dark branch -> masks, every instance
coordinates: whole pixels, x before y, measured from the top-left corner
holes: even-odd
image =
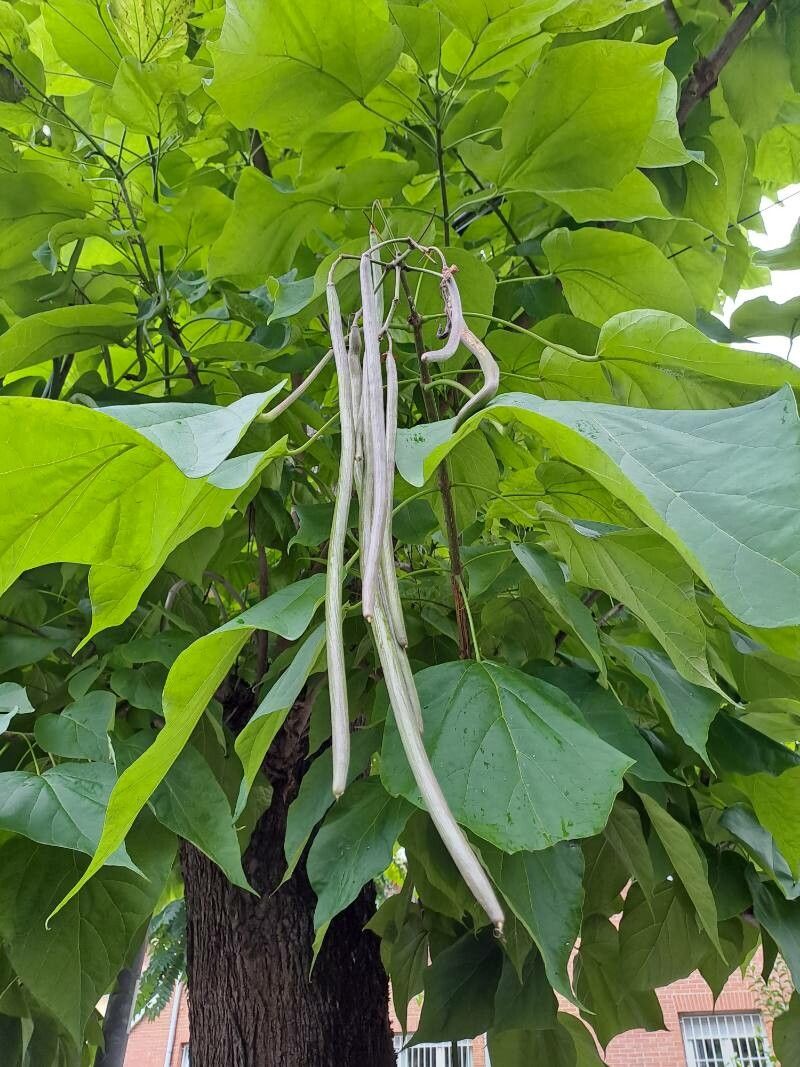
[[[251,148],[250,161],[253,166],[263,174],[268,177],[272,176],[271,168],[269,160],[266,154],[261,136],[258,130],[252,129],[250,135],[250,146]]]
[[[705,99],[717,83],[721,72],[758,19],[773,0],[755,0],[743,9],[730,27],[718,46],[708,56],[699,58],[682,92],[677,114],[679,126],[683,126],[693,109],[701,100]]]
[[[666,18],[673,32],[677,34],[682,30],[683,24],[674,5],[673,0],[663,0],[663,6]]]

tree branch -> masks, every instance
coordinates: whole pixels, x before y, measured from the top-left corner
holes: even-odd
[[[444,522],[450,560],[450,579],[458,632],[459,655],[460,659],[472,659],[474,653],[468,612],[463,595],[463,569],[460,553],[459,535],[447,461],[443,460],[439,465],[436,473],[438,486],[442,502]],[[409,308],[409,323],[412,328],[416,350],[420,366],[423,400],[428,421],[436,421],[439,417],[434,399],[428,387],[431,382],[429,367],[421,358],[425,348],[422,332],[422,321],[416,308],[405,274],[401,274],[401,281]]]
[[[683,126],[694,108],[701,100],[705,99],[717,83],[721,72],[756,22],[773,0],[754,0],[742,10],[716,48],[708,56],[698,59],[689,78],[682,91],[677,113],[679,126]]]
[[[683,24],[672,0],[663,0],[663,6],[666,18],[673,32],[678,34],[682,28]]]
[[[267,177],[272,177],[271,166],[265,150],[261,136],[257,129],[251,129],[250,134],[250,164]]]

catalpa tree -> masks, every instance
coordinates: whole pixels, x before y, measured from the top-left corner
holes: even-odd
[[[169,975],[181,972],[183,899],[194,1063],[198,1067],[391,1065],[387,974],[402,1023],[411,997],[424,996],[417,1041],[455,1041],[487,1032],[494,1067],[598,1065],[615,1034],[664,1025],[654,989],[698,969],[715,993],[761,949],[766,977],[779,957],[800,981],[800,438],[797,367],[733,343],[797,331],[800,306],[752,298],[723,326],[722,301],[800,263],[800,236],[778,252],[758,253],[749,241],[782,188],[800,177],[800,6],[793,0],[722,3],[717,0],[333,0],[1,0],[0,5],[0,440],[0,761],[0,1054],[4,1067],[119,1065],[132,989],[150,923],[169,933]],[[776,1051],[789,1065],[800,1040],[796,1000],[776,1026]],[[375,882],[389,870],[390,887],[376,911]],[[113,990],[103,1030],[98,1002]]]

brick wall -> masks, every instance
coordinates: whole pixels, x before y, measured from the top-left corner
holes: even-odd
[[[130,1031],[124,1067],[165,1067],[165,1059],[171,1017],[174,1005],[175,993],[160,1016],[152,1022],[143,1017]],[[181,1067],[182,1047],[189,1042],[189,1022],[187,994],[184,988],[180,987],[178,1010],[178,1018],[173,1052],[170,1063],[166,1067]]]
[[[680,1030],[680,1015],[687,1014],[722,1012],[760,1012],[761,1006],[755,979],[749,976],[743,978],[737,970],[729,980],[716,1004],[706,984],[698,972],[657,992],[663,1011],[666,1030],[655,1033],[631,1031],[616,1038],[611,1042],[606,1053],[607,1067],[687,1067]],[[160,1017],[153,1022],[143,1019],[131,1031],[124,1067],[163,1067],[172,1007],[172,1000]],[[188,998],[183,990],[180,1000],[176,1038],[170,1067],[180,1067],[182,1046],[189,1041]],[[486,1067],[484,1038],[480,1037],[473,1042],[473,1067]],[[408,1007],[408,1030],[412,1033],[417,1027],[421,1010],[421,1002],[417,997]],[[393,1030],[398,1033],[400,1029],[394,1010],[390,1008]],[[753,974],[760,971],[760,952],[754,961]],[[768,1034],[771,1030],[770,1020],[765,1018]],[[561,1009],[570,1010],[571,1006],[562,1002]]]
[[[760,950],[749,973],[744,979],[738,970],[732,975],[715,1005],[711,992],[699,972],[657,991],[667,1030],[654,1033],[631,1031],[616,1038],[609,1045],[606,1058],[609,1067],[687,1067],[680,1029],[680,1016],[684,1014],[707,1014],[727,1012],[762,1012],[755,974],[760,973],[761,959]],[[771,1021],[764,1017],[767,1032],[771,1035]]]

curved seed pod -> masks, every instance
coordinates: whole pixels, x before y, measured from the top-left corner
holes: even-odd
[[[446,267],[443,272],[442,285],[445,303],[445,308],[449,324],[449,332],[447,341],[441,349],[426,352],[420,357],[423,362],[441,362],[453,356],[459,347],[464,322],[460,295],[454,275],[453,268]]]
[[[384,272],[382,262],[381,250],[383,246],[376,231],[370,226],[369,237],[371,266],[372,270],[373,291],[375,296],[376,315],[379,321],[382,321],[384,314],[383,278]]]
[[[494,397],[498,389],[500,378],[500,372],[498,364],[487,347],[465,324],[461,332],[461,340],[477,359],[484,376],[484,382],[480,390],[474,394],[459,412],[455,421],[454,429],[458,428],[473,413],[482,407]]]
[[[361,352],[361,333],[355,322],[351,328],[348,340],[348,357],[351,387],[352,408],[355,436],[356,462],[363,461],[362,445],[363,439],[363,419],[362,406],[363,402]]]
[[[333,777],[332,782],[333,793],[338,798],[346,789],[350,754],[349,710],[342,626],[342,590],[345,542],[349,509],[352,494],[355,450],[352,391],[348,353],[345,345],[338,296],[332,283],[327,286],[329,325],[337,372],[340,416],[341,448],[338,484],[328,550],[326,585],[326,644],[331,713]]]
[[[365,472],[370,471],[372,483],[372,508],[366,543],[362,544],[362,614],[370,622],[374,612],[384,531],[388,516],[389,497],[386,473],[386,435],[384,417],[379,341],[380,326],[376,305],[370,251],[361,255],[360,272],[364,350],[363,380],[365,438]]]
[[[380,566],[382,581],[392,627],[396,640],[403,648],[407,648],[408,642],[399,590],[396,578],[394,552],[391,528],[391,516],[388,515],[384,530]],[[396,364],[390,338],[385,360],[386,368],[386,458],[387,480],[390,493],[394,480],[394,464],[397,424],[398,402],[398,381]]]
[[[504,923],[504,914],[490,881],[454,817],[433,771],[418,729],[413,709],[409,701],[400,660],[406,658],[404,653],[394,642],[385,605],[379,601],[376,605],[373,627],[379,657],[398,729],[408,762],[427,809],[443,843],[475,898],[497,930],[501,933]]]

